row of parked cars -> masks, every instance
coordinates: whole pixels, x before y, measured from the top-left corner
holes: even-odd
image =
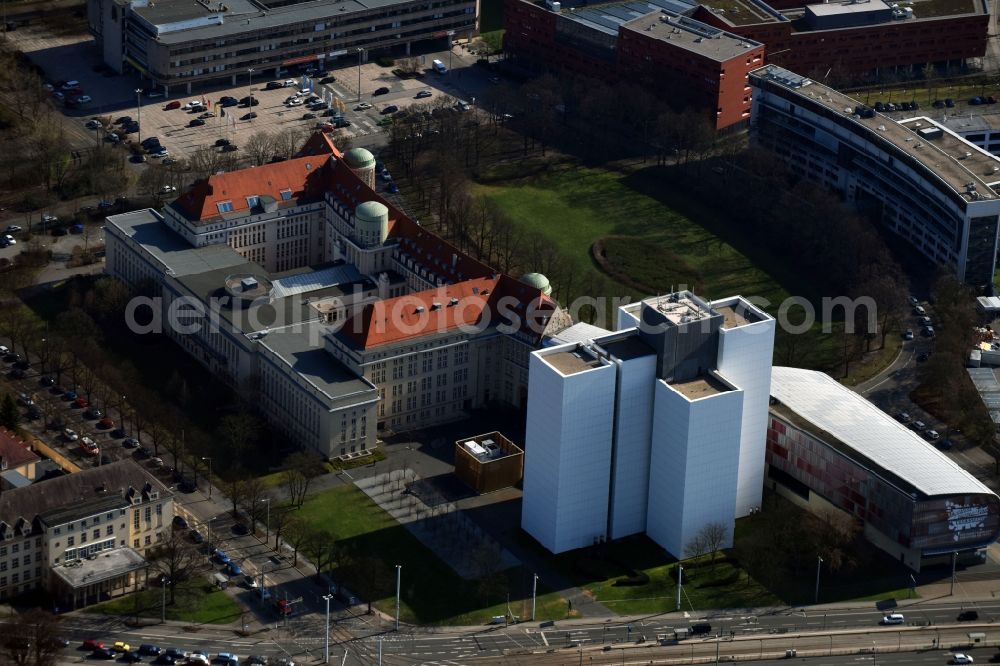
[[[230,652],[219,652],[212,656],[208,653],[199,651],[189,651],[185,649],[172,647],[164,649],[154,644],[144,644],[134,647],[123,641],[118,641],[109,646],[97,639],[86,639],[79,649],[91,651],[91,656],[98,659],[117,660],[133,663],[142,663],[146,657],[150,658],[150,663],[171,666],[177,664],[187,664],[208,666],[212,664],[221,664],[225,666],[237,666],[242,663],[251,665],[270,666],[295,666],[294,662],[286,657],[273,659],[260,655],[250,655],[241,662],[240,657]]]

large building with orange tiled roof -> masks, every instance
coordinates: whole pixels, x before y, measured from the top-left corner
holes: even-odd
[[[155,314],[149,329],[165,332],[211,370],[245,392],[269,419],[301,443],[331,458],[369,449],[382,431],[411,429],[462,418],[470,410],[495,401],[521,407],[527,394],[528,356],[548,333],[570,321],[538,284],[516,280],[467,255],[414,220],[373,190],[374,157],[360,148],[342,154],[324,133],[312,136],[297,156],[285,162],[214,175],[199,181],[161,211],[149,209],[107,218],[107,272],[131,284],[152,280],[161,285],[161,299],[143,304]]]

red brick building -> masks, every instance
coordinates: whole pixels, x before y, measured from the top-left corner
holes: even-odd
[[[717,130],[740,125],[749,118],[750,94],[746,73],[764,64],[765,50],[768,61],[792,67],[798,72],[824,81],[901,69],[920,69],[928,64],[962,66],[970,59],[985,56],[989,21],[988,0],[924,0],[911,6],[893,6],[881,0],[803,5],[801,0],[774,0],[769,5],[760,0],[654,0],[595,6],[571,6],[554,2],[536,4],[528,0],[505,0],[504,52],[529,68],[566,71],[610,81],[630,80],[643,83],[666,99],[701,106],[712,113]]]
[[[763,44],[665,9],[640,14],[632,4],[558,12],[524,0],[506,0],[504,49],[508,54],[529,66],[567,71],[612,82],[624,79],[639,83],[660,94],[669,94],[672,101],[706,109],[718,130],[749,121],[751,100],[747,76],[750,71],[763,65],[764,49]],[[649,4],[638,5],[648,10]]]

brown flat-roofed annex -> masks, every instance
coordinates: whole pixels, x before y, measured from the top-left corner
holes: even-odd
[[[601,361],[589,352],[581,348],[577,349],[557,352],[543,356],[543,359],[551,366],[564,375],[570,375],[596,368],[601,367]]]
[[[711,375],[705,374],[691,380],[672,383],[669,385],[688,398],[693,400],[733,390],[731,388]]]

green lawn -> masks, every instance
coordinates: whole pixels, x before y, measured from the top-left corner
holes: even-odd
[[[710,202],[697,201],[669,187],[671,172],[654,166],[631,174],[559,163],[540,176],[479,184],[476,191],[494,201],[514,222],[545,235],[566,256],[576,261],[580,273],[600,271],[591,255],[595,241],[600,241],[614,293],[636,299],[686,286],[708,299],[740,294],[761,304],[773,316],[781,303],[793,294],[817,303],[819,292],[809,277],[791,272],[781,257],[774,254],[736,220],[712,210]],[[823,333],[818,325],[793,339],[779,335],[775,358],[778,363],[828,371],[836,378],[843,378],[841,324],[834,321],[832,334]],[[892,361],[898,347],[895,340],[884,351],[870,356],[865,363],[856,363],[846,380],[852,384],[874,375]],[[791,308],[788,319],[794,323],[801,321],[801,308]],[[589,282],[578,275],[574,281],[580,290]]]
[[[167,606],[166,619],[197,624],[225,624],[239,620],[243,611],[242,607],[226,594],[204,579],[199,579],[178,587],[174,604]],[[109,615],[125,617],[136,616],[136,595],[139,602],[139,616],[149,618],[161,618],[162,591],[158,588],[141,591],[135,595],[129,595],[93,606],[88,611]],[[167,590],[167,600],[171,591]]]
[[[391,568],[398,564],[402,565],[401,616],[405,621],[425,624],[468,625],[485,623],[492,616],[505,614],[507,593],[513,614],[524,618],[530,615],[531,574],[521,568],[513,568],[499,574],[500,581],[487,593],[476,581],[465,581],[355,486],[342,486],[311,496],[297,514],[307,523],[336,534],[340,543],[362,561],[378,558]],[[546,620],[562,619],[567,616],[566,602],[556,593],[543,589],[540,584],[536,618]],[[379,609],[392,613],[394,608],[394,582],[382,586],[387,592],[374,602]],[[333,576],[355,592],[363,588],[363,582],[352,580],[350,571],[334,571]]]
[[[521,535],[521,546],[550,561],[554,568],[567,580],[586,591],[597,601],[620,614],[641,614],[673,611],[676,606],[677,585],[671,576],[678,562],[645,536],[631,537],[599,546],[553,556],[526,535]],[[735,608],[779,604],[780,600],[755,581],[747,579],[746,574],[720,559],[714,568],[698,568],[696,573],[685,572],[682,600],[683,610],[698,610],[720,608]],[[614,584],[630,576],[630,570],[647,575],[649,581],[639,585]]]

